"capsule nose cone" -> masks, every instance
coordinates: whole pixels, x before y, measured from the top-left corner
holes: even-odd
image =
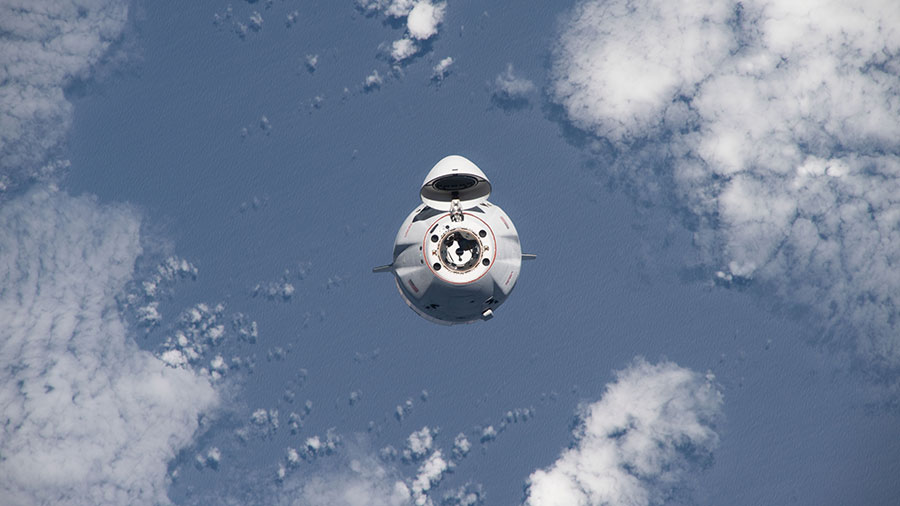
[[[483,172],[473,163],[464,157],[457,155],[451,155],[442,159],[429,171],[421,188],[420,193],[422,201],[430,207],[444,211],[449,210],[451,201],[457,199],[463,209],[473,207],[487,200],[491,192],[491,184]]]

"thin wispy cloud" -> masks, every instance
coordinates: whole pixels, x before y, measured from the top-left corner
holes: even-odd
[[[690,228],[710,270],[721,284],[755,282],[770,286],[785,304],[811,307],[831,337],[873,365],[900,367],[900,349],[897,294],[900,290],[900,175],[900,4],[891,1],[821,2],[815,6],[782,0],[729,2],[697,0],[686,3],[614,0],[581,2],[574,10],[554,51],[550,97],[563,108],[567,121],[594,136],[590,146],[616,176],[631,182],[641,196],[673,198],[691,214]]]

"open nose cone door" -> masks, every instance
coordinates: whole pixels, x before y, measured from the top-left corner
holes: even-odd
[[[491,183],[480,169],[473,163],[464,157],[456,155],[450,155],[439,161],[430,171],[427,175],[420,191],[422,201],[430,207],[442,211],[449,211],[453,200],[458,199],[462,209],[468,209],[486,201],[491,194]]]

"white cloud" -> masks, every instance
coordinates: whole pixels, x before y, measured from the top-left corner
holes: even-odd
[[[381,12],[387,16],[397,18],[402,18],[407,16],[414,6],[417,0],[357,0],[358,6],[366,12]]]
[[[653,365],[638,357],[627,369],[618,372],[616,381],[608,384],[601,400],[581,408],[580,423],[574,432],[576,443],[568,449],[547,469],[536,471],[529,477],[526,502],[527,506],[570,505],[644,506],[661,503],[667,492],[681,483],[686,472],[697,465],[695,461],[709,455],[719,441],[712,423],[721,415],[722,395],[708,378],[670,362]]]
[[[438,31],[437,26],[442,23],[446,8],[446,3],[433,4],[428,0],[421,0],[416,3],[409,13],[407,19],[407,28],[411,37],[420,40],[426,40],[437,34]]]
[[[298,506],[409,506],[412,502],[409,488],[393,469],[386,467],[373,457],[362,457],[351,460],[348,465],[339,471],[312,476],[306,476],[300,482],[286,484],[279,504]]]
[[[408,436],[406,447],[403,452],[403,459],[409,461],[414,461],[423,458],[427,453],[431,451],[433,443],[433,437],[437,432],[426,426],[420,430],[412,433]]]
[[[289,301],[295,293],[296,289],[294,285],[288,281],[286,274],[279,281],[264,283],[257,283],[251,291],[251,296],[256,297],[261,295],[270,300],[276,300]]]
[[[0,319],[0,399],[4,420],[0,434],[0,493],[6,504],[166,504],[167,462],[191,442],[200,416],[217,405],[218,397],[209,382],[189,369],[169,367],[130,339],[115,299],[132,276],[135,259],[141,253],[138,218],[124,206],[101,206],[88,197],[74,198],[55,190],[39,187],[0,206]]]
[[[484,493],[480,484],[473,484],[469,483],[444,494],[441,504],[444,506],[476,506],[484,503]]]
[[[383,79],[377,70],[373,70],[372,74],[367,76],[364,82],[364,89],[371,90],[380,87],[383,82]]]
[[[578,6],[560,41],[553,69],[555,80],[552,86],[553,98],[564,106],[570,118],[576,125],[616,141],[643,134],[659,122],[667,106],[680,94],[691,93],[692,86],[716,68],[736,44],[726,23],[733,15],[735,3],[710,0],[692,0],[687,3],[641,0],[634,2],[617,0],[610,2],[586,1]]]
[[[498,433],[497,432],[493,425],[489,425],[482,430],[480,440],[482,444],[496,439]]]
[[[290,27],[294,25],[300,17],[300,14],[298,10],[294,10],[286,15],[285,26]]]
[[[391,57],[395,62],[399,62],[408,58],[416,54],[419,49],[413,40],[406,38],[402,38],[393,42],[391,48]]]
[[[900,329],[897,321],[900,274],[894,267],[900,262],[900,31],[900,3],[878,0],[856,2],[826,1],[814,6],[783,0],[724,2],[695,0],[687,4],[650,0],[587,1],[577,5],[555,51],[551,94],[575,125],[611,142],[619,157],[614,168],[648,191],[664,185],[696,216],[695,240],[721,280],[755,279],[772,286],[784,302],[812,307],[832,336],[854,336],[857,355],[888,367],[900,367]],[[672,181],[659,181],[653,159],[665,164]]]
[[[319,58],[319,54],[307,54],[305,58],[305,64],[307,69],[310,73],[314,72],[318,68]]]
[[[520,105],[526,103],[529,95],[535,90],[535,86],[533,82],[516,74],[512,63],[508,63],[506,71],[496,77],[493,84],[493,100],[503,105]]]
[[[449,73],[449,68],[454,62],[453,58],[448,56],[437,63],[433,68],[433,78],[437,80],[443,80]]]
[[[249,19],[249,26],[252,30],[257,31],[261,30],[264,21],[261,15],[258,11],[254,11],[251,15]]]
[[[311,460],[321,456],[334,455],[343,442],[342,437],[337,432],[335,428],[331,428],[326,431],[325,437],[313,436],[306,439],[304,451],[304,459]]]
[[[435,450],[420,466],[417,474],[410,486],[412,497],[416,506],[432,506],[433,502],[428,495],[429,491],[441,481],[444,475],[450,468],[450,464],[444,459],[440,450]]]
[[[452,451],[453,455],[455,459],[459,460],[467,456],[471,448],[471,444],[467,438],[464,433],[459,433],[454,439],[454,443]]]
[[[56,153],[64,141],[72,118],[72,106],[64,97],[64,90],[73,80],[86,78],[94,65],[100,62],[107,50],[122,34],[127,18],[127,4],[122,0],[57,1],[53,0],[8,0],[0,3],[0,80],[3,84],[0,88],[0,192],[25,184],[32,180],[50,177],[66,164],[47,160]]]
[[[145,297],[151,300],[158,295],[161,285],[170,285],[176,281],[189,278],[196,279],[198,275],[198,269],[185,259],[175,256],[170,256],[157,266],[156,272],[147,279],[142,282],[143,294]]]
[[[393,0],[388,3],[386,1],[384,9],[385,14],[391,17],[400,18],[408,16],[415,4],[415,0]]]
[[[199,303],[182,313],[173,335],[167,336],[158,353],[158,357],[171,367],[185,367],[189,365],[197,365],[204,361],[209,360],[210,368],[202,367],[200,370],[201,374],[208,374],[214,379],[219,379],[227,372],[228,368],[222,357],[218,355],[210,360],[209,355],[215,347],[221,344],[225,335],[225,325],[221,322],[223,318],[224,305],[220,303],[211,309],[206,303]],[[138,308],[139,323],[145,323],[147,307]],[[154,308],[156,303],[150,303],[149,307]]]

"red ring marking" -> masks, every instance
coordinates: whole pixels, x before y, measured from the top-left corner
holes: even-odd
[[[438,274],[432,267],[430,262],[425,262],[430,271],[440,280],[453,285],[465,285],[473,283],[479,280],[487,274],[493,266],[497,255],[497,245],[495,235],[492,229],[485,221],[471,213],[464,212],[463,215],[468,215],[482,222],[490,232],[492,236],[494,248],[493,256],[487,270],[478,277],[470,281],[462,282],[455,282],[447,280]],[[451,215],[451,213],[447,213],[447,214],[440,216],[430,224],[433,225],[428,228],[423,240],[423,257],[425,257],[426,248],[428,239],[435,224],[444,218]]]

